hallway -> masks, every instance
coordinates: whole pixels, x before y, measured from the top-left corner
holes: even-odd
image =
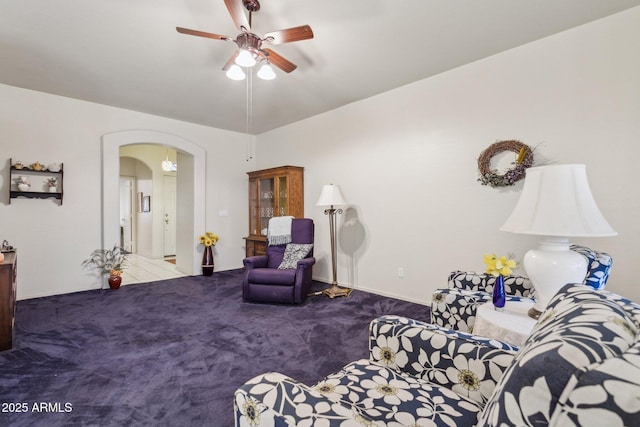
[[[175,264],[169,262],[163,259],[152,259],[136,254],[131,254],[127,256],[127,261],[122,276],[122,285],[155,281],[182,277],[189,276],[177,270]]]

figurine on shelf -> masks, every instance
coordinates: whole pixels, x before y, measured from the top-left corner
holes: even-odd
[[[43,165],[36,161],[36,162],[31,164],[29,168],[35,171],[40,171],[43,169]]]
[[[20,192],[21,191],[29,191],[30,187],[30,183],[28,177],[23,176],[19,176],[16,181],[17,181],[17,186]]]
[[[47,178],[47,183],[48,191],[51,192],[56,192],[57,190],[57,177],[49,177],[51,178]]]
[[[49,165],[48,164],[47,169],[51,172],[52,172],[56,173],[60,171],[60,167],[57,163],[53,163]]]

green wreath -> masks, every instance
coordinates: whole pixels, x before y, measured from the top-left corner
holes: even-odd
[[[478,179],[482,185],[489,185],[492,187],[500,187],[511,186],[524,177],[527,169],[533,165],[533,152],[530,147],[517,140],[507,140],[505,141],[499,141],[491,145],[481,153],[478,159],[478,167],[480,175]],[[513,162],[514,167],[501,174],[496,170],[491,170],[490,166],[491,160],[494,156],[505,151],[511,151],[516,153],[517,157],[515,162]]]

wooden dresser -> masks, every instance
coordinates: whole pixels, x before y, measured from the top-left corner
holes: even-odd
[[[0,351],[8,350],[12,348],[13,342],[14,320],[16,301],[16,285],[17,263],[17,256],[16,252],[4,253],[5,258],[0,264]]]

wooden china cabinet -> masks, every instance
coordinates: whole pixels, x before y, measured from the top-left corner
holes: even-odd
[[[275,216],[292,216],[298,218],[304,217],[303,173],[304,168],[295,166],[282,166],[263,170],[248,172],[249,180],[249,236],[245,237],[246,245],[246,256],[263,255],[266,251],[266,244],[267,230],[269,219]]]

